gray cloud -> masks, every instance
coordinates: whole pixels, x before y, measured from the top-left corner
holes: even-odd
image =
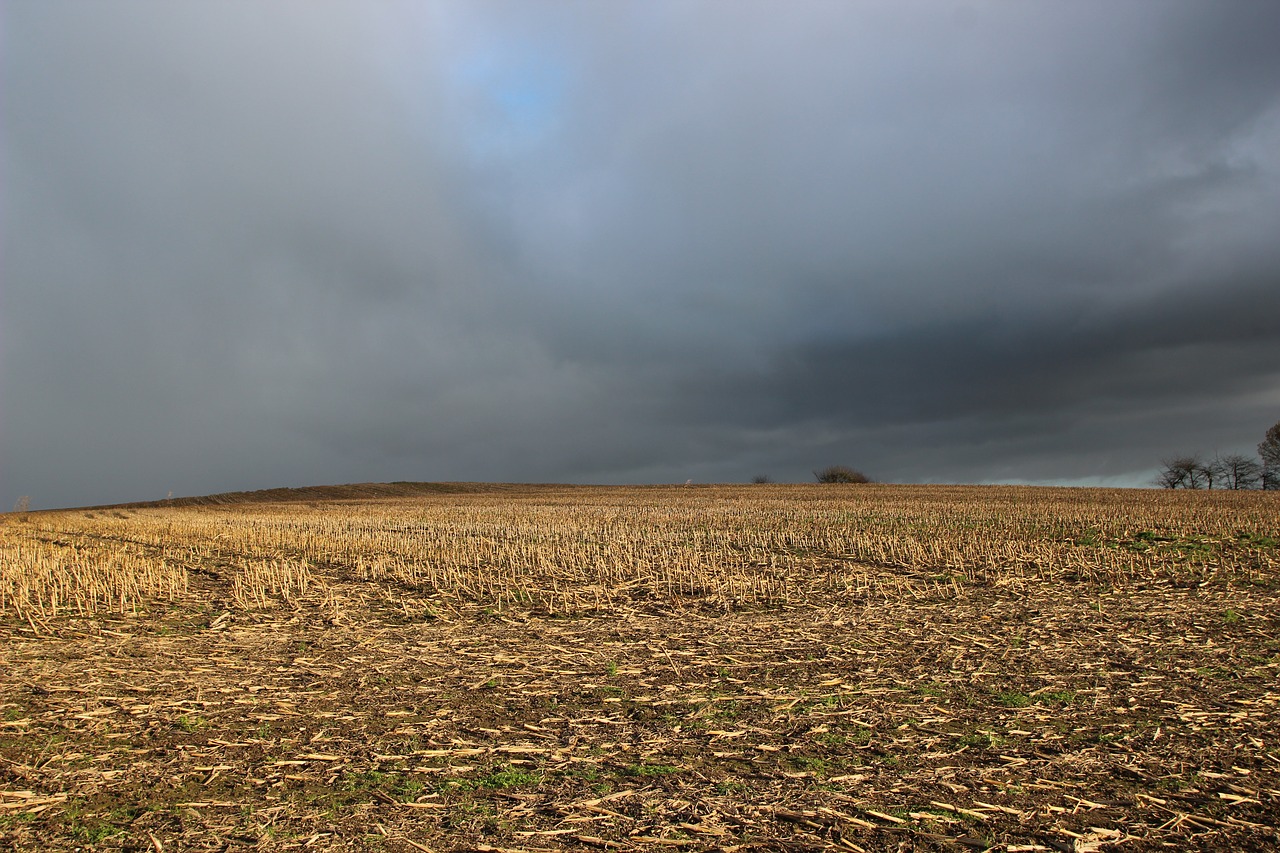
[[[1280,61],[1271,42],[1280,14],[1269,2],[960,4],[726,3],[195,3],[10,1],[3,9],[3,291],[0,295],[0,500],[69,505],[247,488],[383,479],[630,481],[800,479],[828,462],[852,463],[885,480],[1143,482],[1162,453],[1249,450],[1280,413],[1280,246]]]

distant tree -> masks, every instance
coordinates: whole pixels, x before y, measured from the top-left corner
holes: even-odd
[[[1168,489],[1176,489],[1184,484],[1186,477],[1185,470],[1181,465],[1175,464],[1176,460],[1161,460],[1161,467],[1154,480],[1155,485]]]
[[[813,473],[819,483],[870,483],[871,479],[861,472],[843,465],[834,465]]]
[[[1276,422],[1266,433],[1264,440],[1258,446],[1258,453],[1261,458],[1261,481],[1263,489],[1274,490],[1280,490],[1280,422]]]
[[[761,475],[757,475],[753,477],[751,482],[754,484],[770,484],[774,482],[772,478],[769,475],[763,474]]]
[[[1214,489],[1216,484],[1220,489],[1225,478],[1225,471],[1219,459],[1215,457],[1215,459],[1203,462],[1200,467],[1200,472],[1204,480],[1206,488],[1210,490]]]
[[[1156,479],[1156,484],[1169,489],[1183,488],[1188,489],[1201,489],[1212,483],[1212,475],[1207,466],[1196,456],[1182,456],[1161,460],[1162,467]]]
[[[1218,473],[1223,488],[1234,490],[1251,489],[1256,488],[1260,482],[1261,472],[1261,467],[1257,461],[1249,457],[1239,454],[1231,454],[1215,460],[1214,465]]]

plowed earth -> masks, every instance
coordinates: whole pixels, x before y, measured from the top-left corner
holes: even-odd
[[[977,584],[922,593],[851,595],[814,606],[728,610],[672,602],[567,616],[459,605],[446,613],[357,595],[358,581],[334,572],[326,580],[350,602],[339,619],[314,604],[264,612],[229,609],[225,580],[195,577],[189,600],[140,615],[0,622],[0,848],[19,850],[277,850],[494,851],[629,850],[1268,850],[1280,848],[1280,591],[1275,582],[1137,582],[1118,589],[1033,581],[1016,588]]]

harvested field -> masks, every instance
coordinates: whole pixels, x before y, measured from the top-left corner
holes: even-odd
[[[598,850],[1270,850],[1280,846],[1280,508],[1276,494],[947,487],[845,486],[411,488],[289,494],[1,517],[0,537],[0,848],[20,850],[219,850],[523,851]]]

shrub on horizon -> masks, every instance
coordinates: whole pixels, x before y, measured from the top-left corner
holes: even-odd
[[[813,473],[819,483],[835,483],[861,484],[873,482],[867,476],[860,471],[841,465],[834,465]]]

